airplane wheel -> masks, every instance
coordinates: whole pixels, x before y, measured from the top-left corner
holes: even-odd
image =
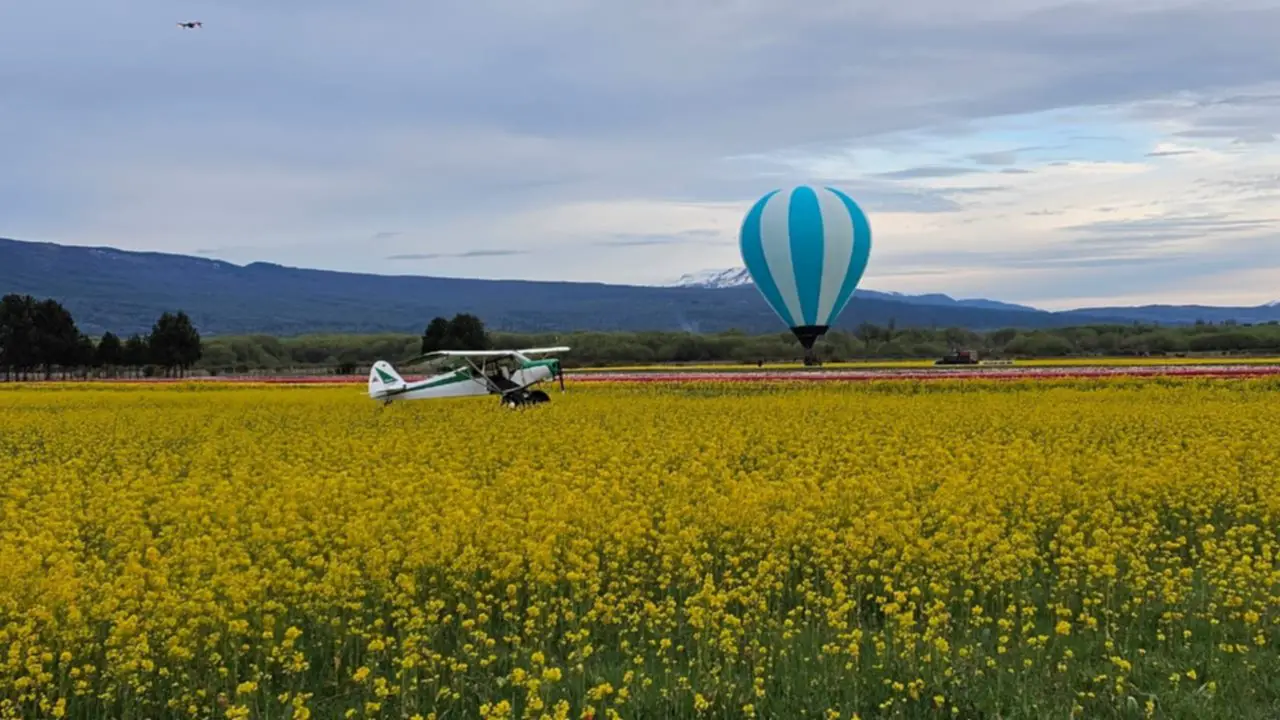
[[[529,401],[534,404],[550,403],[550,397],[544,392],[540,390],[536,390],[529,393]]]

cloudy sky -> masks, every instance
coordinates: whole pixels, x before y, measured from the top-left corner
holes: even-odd
[[[662,283],[702,269],[741,265],[735,236],[745,210],[763,192],[794,182],[825,183],[849,191],[870,215],[875,240],[864,288],[987,297],[1054,308],[1153,302],[1255,304],[1280,298],[1280,1],[999,0],[958,4],[945,0],[829,0],[463,1],[415,0],[40,0],[0,4],[0,236],[378,273]],[[205,23],[195,31],[176,26],[187,19]]]

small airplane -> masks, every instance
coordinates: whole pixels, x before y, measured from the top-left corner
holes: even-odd
[[[387,361],[377,361],[371,368],[368,380],[368,396],[386,405],[396,401],[474,396],[490,394],[499,395],[502,405],[513,408],[550,402],[550,398],[544,391],[530,388],[540,382],[558,377],[563,393],[565,380],[559,359],[534,359],[530,357],[568,351],[568,346],[516,350],[456,351],[438,351],[425,354],[411,360],[406,365],[428,360],[435,364],[458,358],[465,360],[465,365],[412,383],[406,382]]]
[[[192,22],[181,22],[177,23],[179,27],[190,29],[198,27],[202,27],[203,23],[200,21],[194,21]]]

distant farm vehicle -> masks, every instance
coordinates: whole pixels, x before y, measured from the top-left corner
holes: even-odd
[[[977,351],[969,350],[954,349],[949,353],[939,360],[935,361],[935,365],[958,365],[979,364],[979,357]]]

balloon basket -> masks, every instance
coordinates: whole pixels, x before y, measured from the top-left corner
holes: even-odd
[[[828,326],[800,326],[792,328],[793,333],[797,338],[804,349],[804,355],[803,362],[805,367],[820,367],[821,363],[814,349],[815,342],[828,331]]]

